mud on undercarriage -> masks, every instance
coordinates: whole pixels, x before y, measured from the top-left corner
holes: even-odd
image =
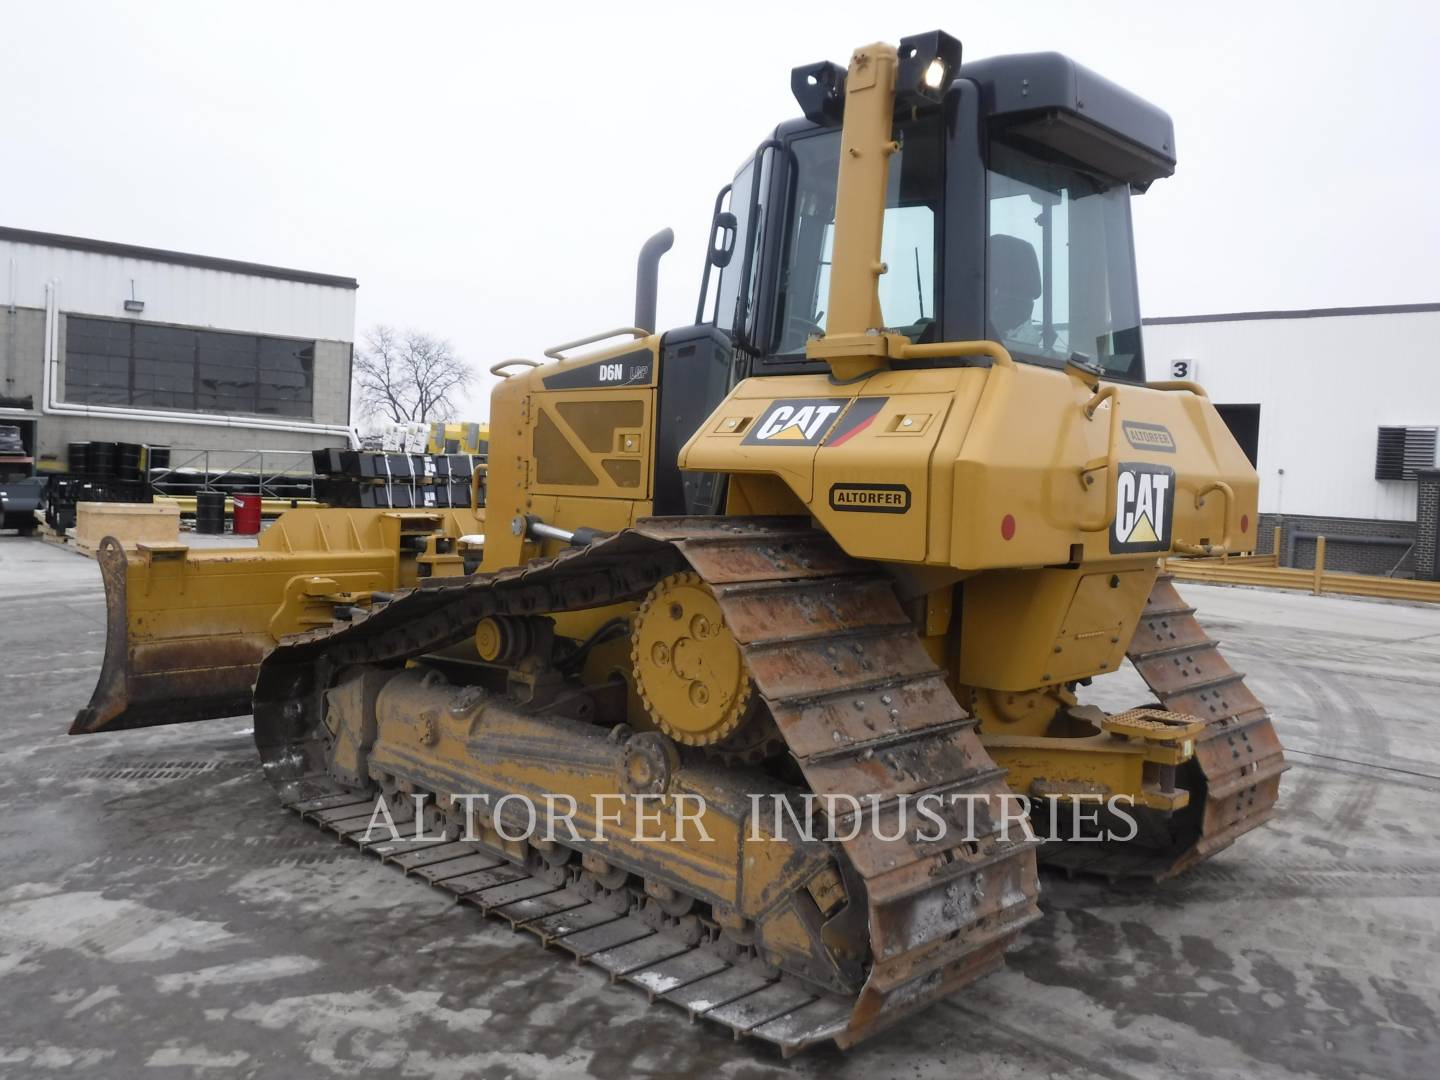
[[[361,845],[460,896],[700,1014],[792,1051],[828,1039],[848,1046],[996,968],[1023,926],[1038,918],[1034,844],[1002,840],[994,827],[979,841],[880,840],[873,830],[822,851],[790,850],[780,866],[745,873],[755,862],[739,842],[727,854],[734,868],[669,865],[675,854],[505,842],[490,823],[443,816],[437,805],[457,791],[536,790],[537,775],[553,788],[557,752],[572,775],[622,791],[636,782],[628,761],[642,760],[641,783],[661,792],[707,791],[732,808],[745,787],[777,784],[764,774],[718,769],[652,733],[605,729],[567,716],[523,715],[471,687],[452,687],[439,672],[397,674],[471,635],[484,618],[532,616],[637,600],[669,573],[696,573],[712,590],[806,789],[877,797],[883,805],[928,792],[956,792],[1001,801],[1007,790],[968,716],[923,647],[888,582],[801,520],[655,519],[550,560],[492,575],[444,579],[352,615],[349,622],[287,640],[264,661],[255,692],[256,734],[266,773],[285,804],[356,840],[375,792],[439,796],[433,822],[451,839]],[[1163,705],[1207,720],[1189,782],[1207,795],[1143,845],[1046,845],[1045,857],[1071,869],[1163,877],[1213,853],[1268,816],[1284,761],[1263,711],[1164,579],[1157,583],[1130,653]],[[371,701],[389,678],[425,684],[420,701],[379,710],[371,731],[335,723],[336,690],[383,672]],[[456,738],[449,759],[475,763],[457,771],[423,748]],[[479,841],[457,839],[478,825]]]

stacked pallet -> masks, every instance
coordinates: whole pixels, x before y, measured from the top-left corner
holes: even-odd
[[[71,531],[75,549],[93,558],[104,538],[108,536],[115,538],[128,550],[142,543],[174,545],[179,541],[180,508],[173,503],[82,503],[77,506],[77,523]]]
[[[424,508],[467,507],[471,504],[471,479],[476,467],[485,461],[484,455],[459,453],[443,454],[386,452],[329,448],[313,451],[315,495],[318,501],[336,507],[411,509]]]

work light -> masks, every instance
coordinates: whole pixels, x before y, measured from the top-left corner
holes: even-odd
[[[960,65],[962,48],[958,40],[941,31],[933,31],[900,39],[898,51],[899,62],[896,77],[896,91],[897,103],[912,105],[928,102],[939,103]]]
[[[829,126],[840,124],[843,112],[846,77],[846,70],[833,62],[819,62],[792,69],[791,80],[792,91],[806,118],[813,123]]]

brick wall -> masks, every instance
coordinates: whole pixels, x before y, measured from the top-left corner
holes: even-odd
[[[1271,553],[1273,528],[1278,525],[1282,526],[1281,565],[1309,569],[1314,567],[1316,545],[1314,539],[1300,539],[1298,534],[1319,534],[1327,537],[1326,568],[1330,570],[1405,577],[1416,577],[1416,553],[1417,527],[1415,522],[1301,515],[1261,514],[1257,550],[1261,553]],[[1362,537],[1383,537],[1404,540],[1407,544],[1383,544],[1366,541]]]
[[[1417,514],[1417,541],[1415,555],[1415,576],[1427,580],[1440,580],[1440,468],[1420,469],[1418,475]]]

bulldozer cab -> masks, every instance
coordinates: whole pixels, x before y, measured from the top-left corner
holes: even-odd
[[[996,57],[960,66],[940,100],[921,107],[901,97],[896,111],[883,214],[882,263],[877,286],[884,330],[916,343],[989,340],[1003,344],[1018,361],[1060,367],[1071,361],[1094,366],[1108,378],[1142,382],[1144,373],[1129,198],[1174,170],[1173,130],[1166,113],[1057,53]],[[797,69],[792,81],[807,117],[780,125],[743,166],[718,204],[711,261],[720,271],[700,298],[701,319],[730,334],[742,358],[742,375],[824,372],[824,363],[807,357],[807,344],[827,331],[842,139],[835,97],[814,94],[815,66]],[[972,358],[893,361],[895,368],[978,362]]]

